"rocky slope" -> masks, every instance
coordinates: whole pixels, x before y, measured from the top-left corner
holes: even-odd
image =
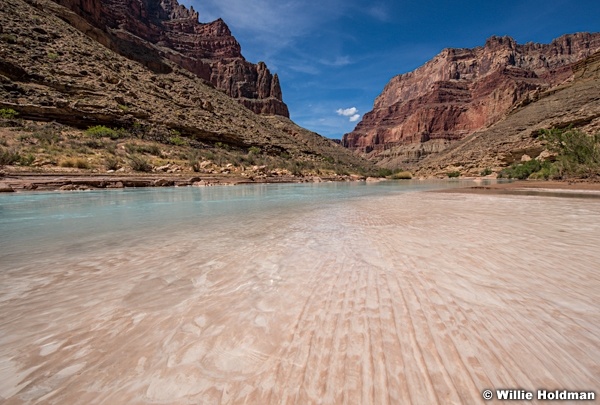
[[[166,59],[206,80],[257,113],[272,114],[289,116],[287,106],[283,103],[281,89],[277,75],[272,75],[264,63],[252,64],[245,60],[241,53],[241,47],[223,20],[219,19],[211,23],[202,24],[198,22],[198,13],[181,5],[175,0],[110,0],[93,2],[85,0],[53,0],[73,11],[76,15],[53,7],[55,13],[109,48],[129,58],[140,62],[158,73],[168,73],[171,67],[160,62],[158,56]],[[44,2],[30,1],[31,4],[47,7]],[[80,21],[81,16],[86,22]],[[90,30],[89,23],[94,29]]]
[[[363,152],[376,159],[393,157],[395,162],[402,164],[418,161],[426,155],[442,151],[456,141],[497,122],[513,109],[537,100],[541,93],[573,77],[572,65],[600,49],[600,34],[579,33],[560,37],[548,45],[531,43],[519,45],[511,37],[490,37],[484,46],[471,49],[446,49],[429,62],[412,72],[394,77],[375,101],[373,110],[365,115],[354,131],[344,136],[343,146]]]
[[[258,115],[242,105],[173,59],[184,53],[162,54],[166,47],[155,47],[153,53],[130,42],[132,52],[139,51],[138,57],[125,56],[112,50],[127,43],[116,36],[121,34],[129,38],[128,31],[121,28],[101,30],[67,8],[49,0],[5,0],[0,13],[0,109],[15,109],[21,119],[56,122],[83,129],[95,125],[122,128],[148,141],[166,142],[176,134],[196,149],[207,150],[221,144],[244,153],[254,146],[270,156],[284,156],[287,160],[305,162],[333,162],[346,172],[362,166],[366,163],[333,142],[299,127],[285,117]],[[160,6],[148,9],[132,8],[129,12],[146,13],[149,31],[144,34],[150,39],[154,28],[158,32],[157,24],[165,24],[163,12],[173,17],[191,13],[180,7],[170,10],[163,1]],[[214,39],[212,47],[198,43],[216,55],[220,52],[239,52],[239,44],[225,34],[222,41]],[[185,21],[194,29],[215,29],[222,34],[226,28],[222,22],[202,26],[198,25],[194,14],[188,20],[178,20],[183,26]],[[256,72],[263,72],[264,88],[270,87],[277,92],[276,77],[267,85],[269,75],[264,64],[258,64]],[[81,5],[91,12],[112,2],[85,2]],[[251,67],[238,58],[228,69],[244,66]],[[258,107],[262,101],[257,98],[248,101]],[[263,101],[276,100],[272,97]]]
[[[600,132],[600,51],[572,66],[573,76],[571,80],[548,91],[539,93],[536,101],[517,108],[498,122],[486,129],[477,131],[439,153],[429,155],[413,166],[419,175],[427,176],[436,175],[445,176],[448,171],[458,171],[465,175],[478,175],[486,168],[496,171],[516,161],[531,158],[541,158],[545,152],[545,145],[538,135],[540,129],[573,127],[591,134]],[[399,164],[399,158],[389,155],[383,157],[383,164]]]

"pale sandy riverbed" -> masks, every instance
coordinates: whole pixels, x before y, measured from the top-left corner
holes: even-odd
[[[150,244],[105,246],[93,252],[68,252],[28,261],[0,272],[0,402],[7,404],[35,403],[54,404],[295,404],[424,404],[483,403],[481,392],[487,388],[600,390],[600,202],[596,199],[428,193],[357,200],[243,223],[235,233],[228,229],[210,239],[173,230]]]

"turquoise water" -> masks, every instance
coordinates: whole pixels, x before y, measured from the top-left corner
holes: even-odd
[[[8,268],[13,263],[29,260],[36,256],[59,252],[71,254],[129,244],[133,247],[145,240],[163,237],[174,231],[202,232],[201,238],[209,238],[211,233],[229,231],[234,232],[237,227],[244,225],[260,228],[260,221],[276,216],[281,218],[302,211],[319,209],[329,204],[340,204],[347,200],[459,186],[466,183],[457,181],[423,182],[418,181],[400,182],[389,181],[376,183],[279,184],[207,187],[128,189],[79,192],[25,193],[0,196],[0,267]]]

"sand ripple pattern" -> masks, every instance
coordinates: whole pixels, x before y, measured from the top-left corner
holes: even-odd
[[[326,205],[320,209],[248,218],[212,231],[178,228],[164,230],[153,245],[113,247],[109,250],[83,250],[76,255],[60,253],[53,257],[32,257],[31,263],[0,271],[0,403],[11,404],[482,404],[481,393],[486,388],[597,390],[600,386],[600,203],[574,199],[417,193]]]

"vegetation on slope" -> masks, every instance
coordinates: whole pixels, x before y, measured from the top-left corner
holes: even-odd
[[[587,134],[579,130],[570,127],[565,129],[556,128],[541,131],[541,135],[549,151],[554,154],[552,159],[543,160],[535,159],[524,162],[515,163],[501,172],[501,177],[524,179],[530,178],[541,179],[593,178],[600,175],[600,134]]]
[[[0,166],[11,166],[11,171],[44,172],[85,172],[90,173],[123,172],[145,172],[235,174],[253,179],[270,176],[328,176],[358,174],[363,176],[376,174],[371,170],[349,164],[334,154],[330,156],[316,153],[292,156],[285,149],[256,146],[242,147],[220,142],[209,143],[183,135],[177,131],[144,123],[138,123],[130,128],[115,128],[99,125],[83,130],[52,122],[37,122],[18,119],[17,114],[10,114],[10,118],[0,118]]]

